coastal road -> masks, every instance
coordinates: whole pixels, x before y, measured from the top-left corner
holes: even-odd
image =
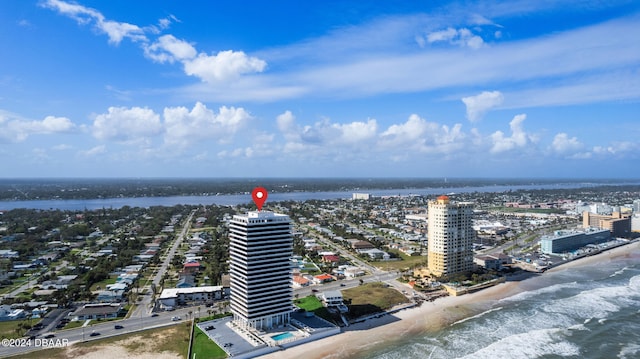
[[[98,324],[53,332],[54,337],[49,338],[45,341],[43,335],[37,336],[29,342],[26,338],[17,345],[10,346],[8,343],[3,342],[0,346],[0,357],[2,358],[54,347],[64,347],[75,343],[92,341],[107,337],[133,333],[143,330],[175,325],[185,322],[189,317],[188,311],[192,311],[192,315],[198,315],[197,307],[191,307],[164,313],[161,313],[156,316],[145,316],[137,318],[130,318],[121,320],[102,322]],[[43,345],[47,341],[52,341],[53,346],[47,346]],[[179,316],[182,320],[175,321],[171,319],[175,316]],[[115,325],[121,325],[122,329],[115,329]],[[92,336],[91,333],[99,333],[99,335]]]

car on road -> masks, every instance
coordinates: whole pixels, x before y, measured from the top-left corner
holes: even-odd
[[[43,338],[48,339],[55,337],[55,335],[51,333],[44,335]]]
[[[98,336],[101,334],[98,332],[93,331],[90,335],[91,337]]]
[[[345,283],[341,283],[340,285],[341,287],[345,287],[347,285]]]
[[[157,317],[160,315],[158,313],[154,313],[150,316],[153,317]]]
[[[114,325],[114,329],[119,330],[117,329],[122,329],[125,328],[121,325]]]
[[[173,321],[177,321],[181,320],[181,317],[177,316],[174,316],[170,319]]]

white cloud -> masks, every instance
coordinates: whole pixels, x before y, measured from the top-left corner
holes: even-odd
[[[575,137],[570,137],[565,133],[559,133],[555,135],[551,145],[551,149],[554,153],[565,155],[570,154],[574,154],[577,152],[582,150],[585,146]]]
[[[119,22],[108,20],[98,11],[94,9],[73,3],[70,3],[58,0],[48,0],[43,3],[43,6],[56,10],[60,13],[75,19],[80,24],[86,24],[93,23],[94,28],[101,32],[107,34],[110,43],[118,45],[124,38],[128,38],[134,42],[147,40],[143,29],[135,25],[123,22]]]
[[[622,141],[617,141],[608,146],[595,146],[593,149],[594,154],[605,156],[614,156],[618,157],[629,156],[632,158],[638,158],[640,153],[640,142]]]
[[[134,107],[130,108],[120,107],[109,107],[108,113],[96,115],[93,125],[93,136],[100,140],[137,141],[156,135],[162,132],[162,125],[159,115],[152,110],[147,108]]]
[[[446,42],[455,45],[477,49],[481,48],[484,44],[483,40],[480,36],[473,34],[471,30],[465,28],[455,29],[451,27],[444,30],[436,31],[427,34],[426,39],[427,43]]]
[[[465,104],[466,108],[467,117],[469,121],[474,122],[479,120],[490,110],[502,104],[504,100],[504,97],[500,91],[485,91],[475,96],[471,96],[462,98],[462,102]]]
[[[292,112],[288,110],[283,113],[279,115],[278,115],[276,119],[278,128],[281,132],[286,133],[287,133],[293,130],[295,126],[295,117],[292,113]]]
[[[180,147],[186,147],[191,143],[206,139],[214,139],[222,142],[226,142],[230,141],[232,136],[248,122],[253,118],[244,108],[239,108],[222,106],[217,114],[213,111],[207,108],[204,104],[197,102],[191,110],[184,107],[173,107],[164,109],[164,117],[166,128],[165,139],[165,143],[169,145],[176,145]]]
[[[228,50],[226,51],[221,51],[216,55],[208,55],[201,53],[195,58],[183,61],[185,73],[188,75],[195,76],[206,82],[214,82],[232,79],[242,74],[261,72],[266,68],[266,62],[255,57],[247,56],[243,51],[236,51]]]
[[[31,135],[40,134],[48,135],[69,132],[75,129],[76,126],[67,117],[60,117],[48,116],[41,121],[23,119],[4,111],[0,111],[0,139],[10,142],[21,142],[25,140]]]
[[[500,153],[509,151],[520,148],[524,148],[529,145],[531,145],[537,141],[536,137],[524,132],[523,123],[526,118],[526,114],[519,114],[514,117],[510,123],[511,136],[507,137],[502,131],[495,131],[490,137],[492,142],[492,146],[490,150],[491,153]]]
[[[462,125],[456,124],[452,127],[431,122],[429,122],[413,113],[405,123],[392,125],[385,131],[379,135],[379,146],[387,151],[402,153],[408,151],[418,151],[422,153],[441,154],[452,154],[454,151],[463,147],[467,136],[462,131]]]
[[[168,62],[172,63],[177,60],[179,61],[191,59],[195,57],[197,53],[196,49],[189,43],[183,40],[179,40],[172,35],[165,35],[160,37],[152,44],[144,47],[145,55],[151,59],[161,63]]]
[[[325,146],[330,148],[333,146],[356,146],[374,138],[377,131],[377,121],[374,119],[370,119],[365,122],[361,121],[356,121],[344,124],[334,123],[327,119],[325,119],[314,124],[302,127],[294,126],[292,122],[288,123],[289,128],[287,133],[289,139],[294,139],[306,145],[321,146]]]
[[[387,130],[380,134],[380,142],[382,146],[389,148],[394,148],[400,146],[410,148],[417,145],[422,145],[424,141],[423,137],[429,132],[436,132],[439,126],[434,123],[430,123],[413,113],[405,123],[391,125]]]
[[[197,77],[205,82],[218,82],[236,78],[244,74],[258,73],[264,71],[266,64],[264,60],[246,55],[243,51],[228,50],[219,52],[215,55],[209,55],[203,52],[198,53],[195,47],[187,41],[178,39],[170,34],[161,36],[150,44],[149,34],[157,34],[168,27],[172,21],[178,21],[173,15],[160,20],[158,26],[141,27],[137,25],[105,19],[104,15],[97,10],[80,5],[59,0],[46,0],[42,6],[53,9],[64,15],[71,17],[81,24],[93,24],[94,28],[108,36],[109,43],[117,45],[125,38],[140,43],[146,57],[160,63],[179,61],[183,65],[185,74]]]

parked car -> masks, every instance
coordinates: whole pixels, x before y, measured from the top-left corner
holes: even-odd
[[[215,329],[216,328],[212,325],[205,327],[205,331],[206,329],[207,331]]]

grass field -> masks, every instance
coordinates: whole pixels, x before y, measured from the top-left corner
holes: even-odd
[[[17,338],[21,337],[15,330],[19,327],[17,326],[21,323],[20,319],[15,321],[6,321],[0,322],[0,338]]]
[[[313,313],[322,318],[333,322],[333,317],[322,304],[319,299],[317,299],[315,295],[311,295],[300,299],[295,299],[294,304],[300,308]]]
[[[192,347],[192,358],[213,359],[219,359],[226,358],[227,356],[226,352],[221,348],[206,335],[203,331],[196,327],[194,331],[194,335]]]

